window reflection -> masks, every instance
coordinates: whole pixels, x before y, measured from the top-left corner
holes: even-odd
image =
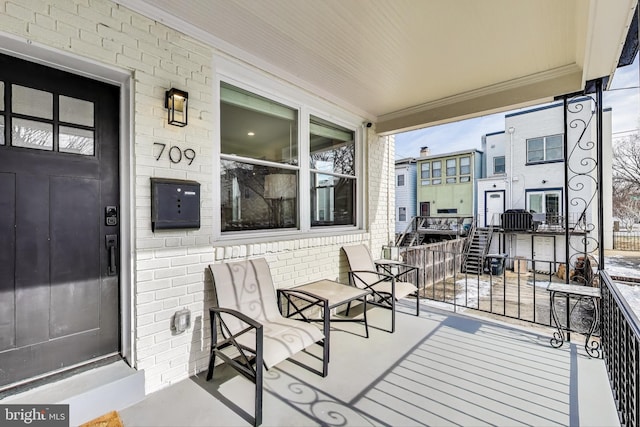
[[[16,147],[20,147],[44,150],[53,150],[53,126],[45,123],[29,120],[13,118],[12,121],[12,145]]]
[[[313,226],[332,225],[351,225],[355,223],[354,212],[355,180],[346,178],[317,173],[311,173],[311,180],[312,186],[311,190],[312,212],[311,222]]]
[[[289,170],[234,161],[222,160],[221,180],[221,213],[222,231],[271,229],[278,228],[294,228],[298,227],[297,214],[297,172]]]

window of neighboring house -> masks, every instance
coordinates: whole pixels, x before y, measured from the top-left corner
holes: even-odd
[[[446,162],[446,175],[447,177],[456,176],[457,174],[456,159],[447,159]]]
[[[561,190],[552,190],[548,191],[531,191],[527,192],[527,209],[532,213],[539,213],[546,214],[546,221],[550,224],[558,224],[562,222],[561,200],[562,196]]]
[[[403,222],[407,221],[406,220],[406,207],[399,207],[398,210],[398,221]]]
[[[498,156],[493,158],[493,173],[496,174],[504,174],[505,172],[505,156]]]
[[[421,179],[421,185],[425,186],[426,185],[430,185],[430,177],[431,179],[430,170],[430,162],[422,162],[421,165],[420,177]]]
[[[310,134],[298,140],[300,113],[297,109],[223,82],[220,87],[220,232],[225,233],[252,230],[301,229],[300,219],[306,214],[317,220],[312,225],[356,225],[355,197],[358,178],[355,169],[355,132],[307,114],[304,119],[309,120]],[[302,192],[300,182],[304,176],[311,177],[311,192]],[[301,151],[310,153],[310,161],[301,163],[299,157]]]
[[[397,175],[397,186],[404,186],[405,180],[405,175],[403,174],[399,175]]]
[[[467,157],[461,157],[460,160],[460,182],[462,183],[466,182],[470,182],[471,174],[470,161],[470,157],[466,156]]]
[[[529,139],[527,141],[527,163],[537,163],[563,160],[563,141],[562,134]]]
[[[440,178],[442,177],[442,161],[433,161],[431,167],[432,165],[432,177],[436,179],[431,180],[433,185],[438,185],[442,182]]]
[[[437,213],[440,214],[454,214],[458,213],[457,208],[449,208],[447,209],[437,209]]]
[[[446,183],[456,183],[457,181],[458,180],[454,177],[455,178],[446,178]]]

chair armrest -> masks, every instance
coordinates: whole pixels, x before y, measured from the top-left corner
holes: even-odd
[[[324,316],[328,315],[328,300],[303,290],[289,289],[278,289],[278,304],[281,314],[287,317],[295,316],[297,314],[301,315],[303,320],[308,321],[308,319],[303,312],[308,309],[314,306],[320,306]],[[286,316],[283,312],[280,296],[285,296],[287,303],[287,313]],[[295,297],[305,302],[306,305],[299,307],[290,297]],[[292,314],[290,309],[292,305],[295,310]]]
[[[233,309],[217,307],[210,307],[210,312],[211,314],[215,313],[219,313],[230,314],[251,326],[252,328],[259,329],[263,327],[261,323],[239,311]]]

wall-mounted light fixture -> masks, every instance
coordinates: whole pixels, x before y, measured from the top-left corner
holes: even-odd
[[[165,95],[165,106],[168,110],[168,124],[183,127],[187,125],[188,97],[188,93],[179,89],[171,88]]]

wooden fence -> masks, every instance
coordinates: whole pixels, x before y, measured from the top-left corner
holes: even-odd
[[[417,279],[417,284],[419,288],[423,289],[428,286],[442,281],[447,278],[451,277],[460,272],[460,265],[462,261],[465,242],[466,238],[460,238],[441,242],[417,246],[404,247],[402,248],[405,263],[420,267]]]

